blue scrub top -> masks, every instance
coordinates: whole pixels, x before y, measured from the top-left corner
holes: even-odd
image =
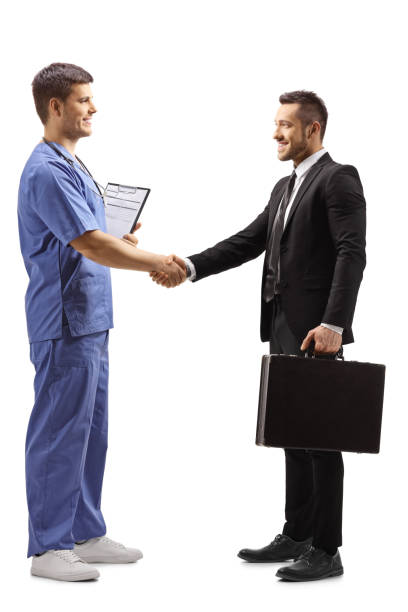
[[[75,169],[43,142],[36,146],[26,164],[21,177],[18,199],[18,214],[20,245],[29,279],[25,300],[28,334],[30,342],[61,338],[63,321],[67,322],[72,336],[81,336],[113,328],[112,297],[110,269],[86,258],[68,244],[88,230],[106,230],[104,205],[91,178],[82,171],[78,163],[62,145],[53,143],[64,155],[75,161]]]

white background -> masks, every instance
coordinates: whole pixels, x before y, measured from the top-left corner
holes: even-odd
[[[116,609],[191,611],[269,609],[337,610],[360,606],[383,608],[402,595],[406,550],[406,431],[406,181],[406,33],[402,2],[356,2],[189,1],[77,2],[13,2],[3,9],[1,48],[1,111],[2,329],[1,552],[2,600],[7,596],[11,610],[23,604],[33,610]],[[33,367],[30,363],[23,302],[27,279],[19,249],[16,210],[18,182],[25,161],[43,133],[35,112],[29,85],[37,71],[55,60],[80,64],[94,76],[93,90],[97,107],[93,137],[80,143],[77,151],[100,183],[111,181],[151,187],[152,192],[142,216],[140,247],[152,251],[189,256],[242,229],[262,211],[277,180],[292,169],[277,160],[273,121],[281,92],[302,88],[315,90],[325,101],[330,112],[325,144],[334,160],[357,166],[364,186],[368,209],[367,264],[354,322],[356,344],[346,349],[346,357],[387,364],[382,446],[379,456],[345,454],[343,577],[309,584],[280,583],[275,577],[276,565],[247,565],[235,557],[240,548],[264,546],[282,528],[284,492],[283,451],[257,448],[254,443],[261,355],[268,350],[258,339],[262,258],[224,274],[165,291],[140,272],[113,271],[115,328],[111,333],[110,443],[102,504],[111,537],[142,549],[146,557],[135,566],[105,566],[97,583],[64,584],[30,577],[26,556],[27,536],[24,478],[24,439],[33,399]]]

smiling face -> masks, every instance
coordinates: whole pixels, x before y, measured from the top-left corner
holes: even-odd
[[[71,88],[71,92],[63,102],[55,98],[50,101],[50,106],[55,120],[58,124],[58,129],[61,134],[70,140],[75,141],[82,137],[90,136],[92,133],[92,116],[97,110],[92,101],[92,92],[89,84],[79,83],[74,83]]]
[[[282,104],[278,110],[275,119],[276,129],[273,137],[277,140],[278,146],[278,157],[280,161],[294,160],[295,167],[321,147],[320,136],[316,142],[316,128],[315,124],[320,127],[317,122],[305,126],[299,116],[299,112],[300,105],[295,102],[290,104]]]

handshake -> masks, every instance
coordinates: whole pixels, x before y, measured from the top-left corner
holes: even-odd
[[[164,287],[170,288],[178,286],[186,280],[187,276],[187,272],[186,265],[183,259],[173,254],[166,257],[161,256],[160,268],[159,270],[150,272],[150,276],[154,282]]]

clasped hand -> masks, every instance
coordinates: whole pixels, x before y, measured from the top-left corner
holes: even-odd
[[[170,265],[176,267],[178,273],[174,276],[179,279],[178,282],[175,282],[174,277],[168,269],[164,268],[160,270],[150,272],[150,276],[153,281],[160,285],[168,288],[177,286],[186,280],[186,272],[187,274],[186,266],[184,260],[177,256],[173,254],[163,259],[166,266]]]

